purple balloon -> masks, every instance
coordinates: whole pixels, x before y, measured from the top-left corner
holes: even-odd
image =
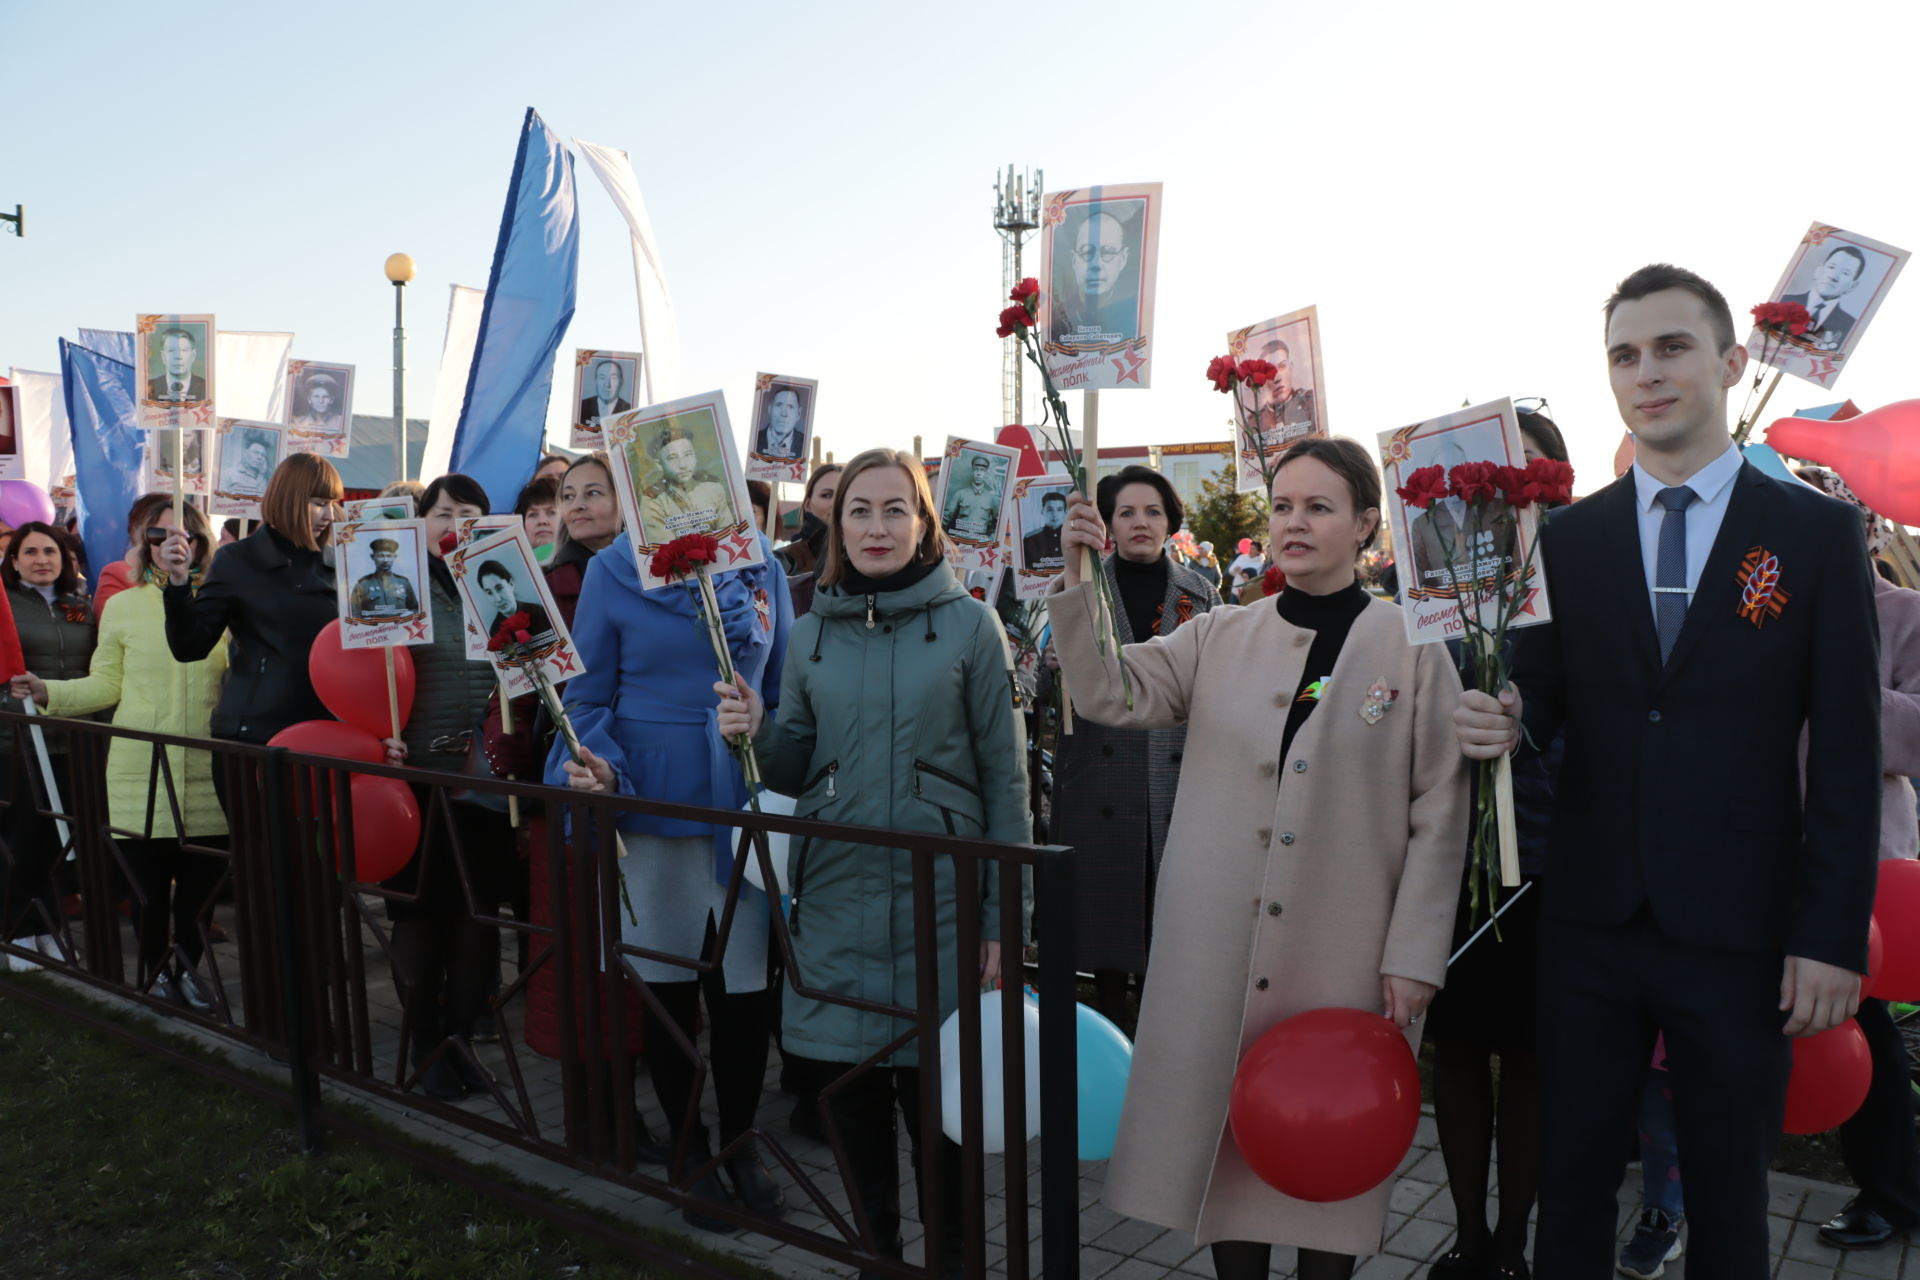
[[[0,522],[15,528],[33,521],[52,522],[55,514],[54,504],[45,490],[30,480],[0,480]]]

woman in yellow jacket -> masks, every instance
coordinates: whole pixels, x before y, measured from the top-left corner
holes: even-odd
[[[224,845],[228,827],[213,787],[210,753],[165,747],[181,823],[176,829],[173,804],[162,789],[149,804],[154,746],[132,739],[112,742],[106,759],[110,817],[114,827],[142,833],[139,838],[115,837],[136,886],[140,988],[203,1013],[214,1009],[211,986],[195,971],[205,950],[205,926],[226,860],[183,849],[182,843]],[[112,722],[124,728],[205,738],[227,666],[227,646],[217,644],[204,660],[176,663],[166,642],[162,590],[167,578],[153,567],[150,552],[174,526],[171,507],[154,507],[135,540],[135,584],[116,594],[102,615],[98,642],[86,677],[47,681],[29,672],[12,680],[13,696],[34,699],[52,715],[81,716],[118,705]],[[198,508],[186,507],[184,527],[193,540],[194,578],[206,569],[215,549],[210,524]]]

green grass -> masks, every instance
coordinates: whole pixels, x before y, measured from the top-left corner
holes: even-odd
[[[330,1138],[320,1156],[302,1156],[292,1135],[291,1112],[10,996],[8,980],[0,979],[0,1277],[40,1280],[262,1280],[266,1279],[543,1280],[561,1277],[613,1280],[659,1275],[596,1241],[572,1239],[557,1226],[525,1216],[399,1158]],[[716,1257],[674,1236],[675,1251]],[[743,1275],[766,1275],[729,1259],[721,1264]]]

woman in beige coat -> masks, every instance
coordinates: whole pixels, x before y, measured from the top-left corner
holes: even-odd
[[[1136,729],[1188,725],[1186,757],[1162,865],[1151,966],[1122,1123],[1107,1179],[1106,1201],[1113,1210],[1185,1231],[1210,1244],[1220,1280],[1265,1277],[1272,1244],[1299,1246],[1301,1280],[1344,1280],[1358,1255],[1379,1251],[1391,1183],[1341,1203],[1304,1203],[1266,1186],[1243,1161],[1227,1124],[1231,1084],[1240,1057],[1268,1029],[1291,1015],[1332,1005],[1384,1013],[1418,1046],[1418,1019],[1444,977],[1467,829],[1468,781],[1450,723],[1460,686],[1444,645],[1409,646],[1398,607],[1369,597],[1356,583],[1355,561],[1378,531],[1382,483],[1369,455],[1354,441],[1308,438],[1286,452],[1274,479],[1270,546],[1289,583],[1277,601],[1214,610],[1171,634],[1124,648],[1134,701],[1128,710],[1114,651],[1098,652],[1093,594],[1079,583],[1080,549],[1101,547],[1106,532],[1092,504],[1077,496],[1066,525],[1067,573],[1050,610],[1056,647],[1076,710],[1097,722]]]

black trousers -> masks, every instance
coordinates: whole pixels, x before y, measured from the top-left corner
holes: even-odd
[[[722,969],[718,965],[693,980],[648,984],[688,1041],[696,1040],[700,999],[704,992],[709,1022],[709,1067],[713,1078],[722,1146],[753,1128],[765,1075],[771,1031],[770,1015],[773,993],[767,990],[727,993]],[[696,1066],[681,1050],[670,1030],[648,1009],[648,1028],[642,1053],[673,1134],[678,1136],[686,1122]],[[716,932],[710,917],[701,958],[712,961]]]
[[[139,943],[140,980],[143,986],[168,955],[170,942],[181,950],[189,966],[197,965],[204,951],[205,926],[212,913],[215,892],[228,865],[219,857],[183,849],[180,839],[141,840],[116,838],[137,891],[134,924]],[[193,839],[192,844],[217,845],[225,842],[223,837]]]
[[[1873,1065],[1872,1083],[1862,1107],[1838,1130],[1842,1154],[1853,1180],[1878,1211],[1899,1226],[1920,1225],[1920,1147],[1914,1136],[1915,1103],[1904,1041],[1884,1001],[1870,998],[1862,1002],[1855,1018],[1869,1044]]]
[[[2,769],[8,806],[0,823],[0,838],[4,838],[4,878],[0,880],[0,934],[10,940],[57,932],[62,913],[55,875],[63,855],[56,822],[39,811],[46,800],[36,763],[19,749],[21,743],[17,740]],[[71,812],[72,797],[67,757],[53,755],[50,760],[65,812]]]
[[[1614,1274],[1617,1200],[1656,1031],[1665,1033],[1690,1234],[1688,1280],[1761,1280],[1768,1275],[1768,1169],[1779,1139],[1792,1056],[1778,1004],[1783,956],[1700,949],[1665,937],[1645,907],[1624,925],[1598,926],[1549,917],[1541,922],[1539,997],[1542,1174],[1534,1272],[1554,1280],[1601,1280]]]
[[[896,1112],[908,1135],[922,1223],[927,1219],[925,1156],[921,1118],[921,1088],[938,1088],[937,1082],[925,1080],[917,1067],[872,1067],[826,1100],[847,1153],[851,1182],[849,1192],[865,1210],[882,1253],[900,1256],[901,1211]],[[938,1130],[932,1135],[935,1156],[941,1163],[941,1200],[944,1222],[941,1265],[948,1270],[961,1254],[961,1149]],[[850,1064],[812,1060],[789,1055],[788,1062],[803,1072],[811,1094],[817,1094],[850,1070]]]

